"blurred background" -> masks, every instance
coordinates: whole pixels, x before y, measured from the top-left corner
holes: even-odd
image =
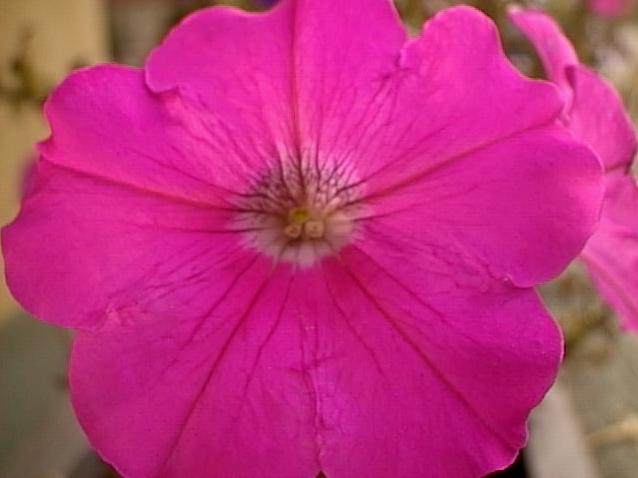
[[[254,10],[267,8],[274,0],[231,1],[179,0],[0,0],[0,225],[10,222],[17,212],[26,166],[33,155],[33,144],[49,134],[41,114],[42,103],[53,87],[73,69],[95,63],[113,61],[140,66],[148,52],[178,20],[195,9],[218,3],[231,4]],[[638,338],[620,334],[610,310],[598,299],[580,266],[574,265],[557,280],[543,288],[542,294],[564,329],[567,346],[566,360],[557,384],[531,419],[531,441],[519,462],[498,477],[563,478],[638,478]],[[0,286],[0,478],[102,478],[118,476],[92,453],[70,410],[66,383],[66,365],[70,336],[65,332],[30,319],[11,298],[2,275]],[[634,120],[638,117],[638,0],[541,0],[516,3],[543,7],[556,17],[573,41],[582,60],[598,69],[619,89]],[[503,12],[510,2],[503,0],[468,1],[495,19],[501,29],[506,50],[515,64],[528,75],[537,76],[544,74],[530,46],[508,22]],[[399,10],[411,32],[417,32],[422,22],[438,10],[458,2],[442,0],[396,0]]]

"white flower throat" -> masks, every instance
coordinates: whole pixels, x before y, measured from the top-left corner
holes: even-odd
[[[249,245],[278,260],[292,262],[304,267],[312,265],[319,259],[331,254],[335,254],[352,239],[356,231],[356,219],[361,216],[362,207],[360,203],[361,187],[352,169],[343,164],[327,165],[316,162],[293,160],[286,162],[282,160],[273,164],[252,183],[247,193],[242,196],[241,211],[238,218],[239,227],[246,230]]]

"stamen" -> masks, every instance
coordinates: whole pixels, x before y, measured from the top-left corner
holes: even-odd
[[[290,210],[289,219],[291,223],[303,224],[310,219],[310,212],[308,208],[302,207],[298,207]]]
[[[253,231],[246,236],[248,245],[280,260],[293,262],[303,267],[310,266],[322,257],[336,252],[354,238],[355,228],[354,218],[361,215],[361,205],[355,200],[361,192],[355,174],[341,163],[332,167],[313,162],[313,167],[304,167],[302,162],[290,158],[288,163],[281,160],[274,163],[247,192],[242,208],[250,212],[237,214],[240,226]],[[351,205],[357,203],[356,209]]]
[[[284,229],[284,233],[288,238],[292,239],[296,239],[300,238],[303,231],[302,225],[297,223],[287,225]]]

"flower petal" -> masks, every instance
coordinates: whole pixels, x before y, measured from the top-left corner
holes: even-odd
[[[146,64],[148,85],[155,91],[176,90],[200,107],[199,112],[209,117],[210,133],[219,137],[219,129],[224,126],[240,144],[272,138],[281,157],[313,155],[320,146],[333,155],[331,159],[335,163],[335,135],[344,117],[352,117],[354,122],[361,120],[362,114],[373,115],[377,104],[370,106],[370,95],[379,88],[382,77],[394,73],[398,66],[399,52],[405,41],[406,33],[390,0],[352,0],[345,2],[338,0],[284,0],[268,13],[247,14],[235,9],[214,7],[194,14],[171,32],[161,46],[154,50]],[[269,157],[257,148],[252,148],[256,156]],[[328,139],[323,141],[324,125]]]
[[[527,37],[532,43],[543,64],[548,78],[559,86],[567,98],[571,98],[571,88],[567,79],[565,71],[567,66],[579,64],[577,55],[573,47],[560,28],[552,18],[542,12],[518,7],[511,7],[508,11],[510,19]]]
[[[89,176],[124,185],[146,192],[163,195],[168,199],[215,205],[224,204],[228,189],[236,188],[237,181],[245,182],[245,177],[239,178],[235,171],[229,171],[226,164],[228,154],[212,156],[204,149],[197,126],[184,114],[185,106],[177,96],[168,94],[160,97],[151,93],[145,85],[143,71],[114,65],[105,65],[78,71],[72,74],[52,93],[45,106],[45,113],[52,129],[52,136],[40,145],[40,152],[48,161]]]
[[[232,225],[236,189],[243,190],[250,177],[241,158],[211,154],[211,148],[202,140],[196,125],[185,114],[185,103],[168,93],[162,96],[153,95],[145,86],[142,72],[124,67],[102,66],[74,73],[53,93],[47,104],[46,112],[52,127],[52,137],[40,146],[42,157],[38,167],[34,189],[25,200],[20,214],[14,223],[3,230],[2,238],[9,286],[22,305],[39,318],[65,326],[91,328],[102,326],[122,308],[141,303],[151,311],[160,313],[200,307],[226,287],[239,270],[258,260],[257,255],[243,247],[243,231]]]
[[[451,248],[468,254],[487,266],[494,277],[510,281],[522,287],[532,286],[555,277],[580,251],[597,226],[603,191],[600,163],[588,148],[575,142],[559,128],[549,127],[529,131],[475,151],[433,168],[426,173],[400,185],[370,196],[366,201],[370,206],[369,220],[362,220],[362,236],[384,234],[391,241],[401,236],[431,240],[440,240]]]
[[[509,63],[502,50],[496,28],[488,18],[468,6],[449,9],[428,23],[420,39],[409,41],[389,0],[323,1],[285,0],[268,13],[249,15],[227,8],[212,8],[193,15],[175,29],[147,60],[147,82],[154,91],[177,90],[197,107],[199,113],[211,117],[210,135],[225,121],[241,144],[245,137],[272,138],[282,158],[317,159],[321,163],[353,165],[359,180],[370,180],[369,188],[375,188],[377,180],[385,185],[391,174],[407,174],[424,167],[424,157],[429,164],[556,119],[563,105],[551,84],[525,79]],[[472,88],[458,78],[471,79]],[[273,155],[261,152],[262,160]]]
[[[602,296],[618,313],[621,324],[625,330],[638,331],[638,246],[638,214],[638,188],[632,174],[619,171],[608,175],[605,203],[600,225],[595,234],[589,241],[581,256]]]
[[[241,242],[242,232],[234,232],[228,221],[228,212],[212,206],[174,200],[71,169],[51,163],[48,159],[41,159],[37,166],[36,181],[17,219],[2,230],[2,245],[6,266],[7,281],[13,294],[24,307],[40,319],[69,327],[98,328],[109,322],[120,322],[122,311],[130,307],[141,307],[148,313],[167,314],[186,319],[187,315],[200,313],[221,294],[241,270],[259,261],[269,264],[269,260],[245,249]]]
[[[191,121],[199,123],[206,145],[219,154],[232,155],[232,163],[240,159],[254,167],[277,154],[292,149],[295,143],[291,93],[292,64],[290,54],[292,39],[292,21],[295,2],[285,1],[269,12],[251,14],[229,7],[215,7],[201,10],[188,17],[168,34],[163,43],[152,52],[145,65],[147,85],[155,92],[176,92],[188,101]]]
[[[464,153],[504,139],[511,135],[554,121],[564,106],[553,84],[525,79],[509,62],[503,52],[496,27],[488,17],[469,7],[458,7],[444,10],[425,25],[421,36],[406,42],[398,49],[398,39],[385,44],[395,46],[382,54],[371,49],[342,48],[340,52],[322,52],[326,20],[306,35],[310,44],[311,32],[315,32],[315,56],[303,55],[299,95],[300,110],[308,119],[301,122],[305,140],[326,160],[354,165],[358,178],[370,192],[397,182]],[[377,44],[376,37],[373,30],[364,38],[367,43]],[[327,64],[327,74],[320,76],[319,66]],[[356,35],[350,42],[358,46],[363,39]],[[322,60],[313,76],[305,72],[315,72],[310,66]],[[362,57],[354,62],[354,53]],[[331,61],[328,54],[340,59]],[[352,58],[344,56],[353,50]]]
[[[320,137],[341,162],[355,165],[365,192],[359,200],[375,216],[403,211],[394,230],[427,238],[442,228],[492,267],[495,275],[508,278],[524,288],[549,279],[560,272],[581,249],[596,225],[602,194],[602,178],[600,165],[590,152],[572,140],[557,120],[564,106],[554,86],[549,83],[526,79],[508,62],[501,48],[497,29],[489,18],[468,6],[445,10],[427,23],[421,36],[407,43],[397,58],[397,70],[378,76],[377,81],[346,91],[344,98],[354,98],[352,104],[366,104],[362,112],[346,106],[350,101],[339,100],[344,110],[323,110]],[[320,101],[317,94],[311,99],[302,95],[302,101]],[[472,88],[465,82],[470,77]]]
[[[556,327],[547,315],[533,291],[516,289],[487,277],[478,289],[471,286],[480,272],[442,250],[435,256],[412,240],[413,249],[390,248],[381,265],[356,246],[344,249],[340,259],[327,259],[320,268],[293,273],[285,267],[251,280],[249,300],[240,303],[232,293],[195,335],[186,321],[175,327],[160,319],[152,328],[143,325],[80,334],[72,358],[72,393],[78,416],[97,450],[123,473],[137,477],[191,476],[276,477],[315,476],[320,469],[333,478],[357,476],[410,478],[418,476],[470,478],[508,465],[526,440],[525,419],[554,379],[561,353],[561,341]],[[433,272],[432,264],[450,271],[448,278]]]
[[[580,65],[568,67],[567,75],[574,94],[573,106],[570,111],[569,128],[575,136],[593,149],[601,159],[607,171],[617,168],[629,168],[636,152],[636,134],[630,119],[617,92],[602,78],[594,72]]]
[[[612,86],[594,72],[579,64],[569,42],[553,19],[544,13],[518,9],[511,12],[512,19],[532,40],[544,61],[550,78],[559,83],[571,98],[569,107],[565,110],[563,120],[574,137],[591,147],[601,160],[607,173],[605,182],[607,187],[600,225],[582,253],[582,257],[603,297],[614,307],[620,316],[622,325],[629,330],[638,330],[638,303],[634,297],[638,291],[638,287],[635,283],[636,251],[638,224],[635,219],[637,189],[634,178],[623,173],[630,169],[637,147],[636,135],[629,117],[623,107],[622,100]],[[562,67],[563,73],[556,73]]]
[[[315,352],[317,368],[313,370],[324,431],[322,464],[327,476],[408,477],[418,476],[463,478],[481,476],[510,464],[526,440],[525,420],[531,408],[537,404],[554,379],[562,353],[559,332],[532,291],[516,289],[481,276],[480,272],[444,249],[432,250],[415,237],[389,248],[381,237],[376,245],[385,251],[380,255],[366,244],[344,249],[341,263],[327,262],[325,268],[326,282],[338,317],[332,320],[328,330],[319,331]]]
[[[237,285],[207,315],[195,320],[173,321],[171,317],[151,317],[152,324],[140,323],[137,318],[144,310],[130,310],[136,316],[129,327],[116,326],[93,333],[87,332],[79,334],[74,345],[71,368],[71,390],[75,411],[95,449],[125,476],[137,478],[196,477],[214,476],[240,478],[263,476],[290,478],[316,476],[319,471],[314,432],[314,399],[308,390],[302,356],[301,319],[294,308],[284,315],[290,292],[291,269],[282,267],[276,270],[255,268],[238,279]]]

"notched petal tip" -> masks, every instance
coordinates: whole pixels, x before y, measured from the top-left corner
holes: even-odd
[[[489,61],[501,63],[507,67],[507,72],[518,80],[531,84],[541,85],[548,90],[553,90],[557,114],[563,108],[558,105],[565,104],[558,92],[555,85],[543,79],[530,78],[517,69],[505,52],[498,27],[492,19],[476,8],[468,5],[458,5],[441,11],[424,24],[422,37],[425,37],[434,26],[440,23],[447,29],[458,28],[458,33],[449,35],[456,41],[466,41],[471,37],[475,46],[488,46],[491,50],[490,54],[495,57]],[[509,7],[514,15],[533,13],[529,10],[525,11],[520,7]],[[468,32],[468,26],[473,27]],[[484,41],[482,43],[476,40],[480,39]]]
[[[189,38],[189,34],[199,31],[205,31],[209,30],[211,34],[222,27],[225,22],[241,21],[253,17],[260,17],[272,14],[272,11],[262,12],[248,12],[239,8],[227,5],[217,5],[196,10],[180,20],[156,46],[152,48],[147,56],[144,67],[145,79],[146,83],[151,90],[157,93],[176,91],[188,90],[187,85],[164,84],[155,72],[157,64],[162,62],[162,57],[168,52],[181,49],[186,56],[194,50],[202,48],[202,43]],[[216,46],[213,41],[205,45],[206,49],[214,50]],[[277,5],[273,9],[281,7]],[[184,45],[184,39],[188,41]]]

